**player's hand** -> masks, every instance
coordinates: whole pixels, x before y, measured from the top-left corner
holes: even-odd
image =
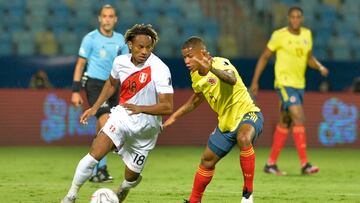
[[[259,88],[259,87],[258,83],[252,83],[250,87],[250,90],[254,96],[257,96]]]
[[[173,124],[176,120],[171,116],[165,121],[165,124],[164,122],[162,126],[163,128],[164,129]]]
[[[142,113],[140,106],[139,106],[132,104],[126,103],[121,105],[128,111],[130,111],[129,115],[132,115]]]
[[[71,100],[72,104],[76,106],[77,107],[82,105],[83,104],[83,100],[79,92],[73,92],[71,98]]]
[[[89,123],[87,122],[89,117],[92,116],[94,116],[96,114],[97,110],[95,109],[90,108],[85,111],[84,112],[80,117],[80,123],[84,125],[86,125]]]
[[[321,67],[319,70],[321,75],[325,77],[328,76],[329,72],[329,71],[326,67],[322,66]]]
[[[193,69],[191,70],[195,71],[198,71],[199,74],[203,76],[207,74],[210,70],[212,68],[212,64],[213,60],[210,54],[210,53],[205,50],[203,50],[201,51],[203,56],[200,58],[199,58],[196,56],[195,56],[190,60],[190,64]]]

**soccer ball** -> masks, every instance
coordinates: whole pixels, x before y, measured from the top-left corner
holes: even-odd
[[[111,189],[105,188],[100,188],[93,193],[91,197],[90,203],[119,203],[119,201],[117,195]]]

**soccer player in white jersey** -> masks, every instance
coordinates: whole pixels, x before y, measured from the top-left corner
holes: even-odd
[[[149,153],[154,147],[161,129],[161,116],[171,114],[173,110],[173,90],[171,82],[171,75],[168,67],[156,56],[152,52],[154,46],[158,40],[157,33],[152,29],[151,25],[137,24],[126,32],[125,39],[132,54],[118,56],[114,61],[110,76],[106,82],[102,91],[99,97],[93,106],[84,112],[80,119],[81,123],[86,124],[89,117],[94,115],[100,107],[102,103],[112,95],[120,83],[120,100],[118,105],[112,109],[110,116],[106,123],[95,139],[88,154],[80,160],[75,173],[70,190],[63,200],[62,203],[75,202],[80,188],[91,175],[93,169],[101,158],[111,151],[116,149],[121,156],[125,164],[125,179],[121,184],[116,192],[121,203],[125,199],[130,189],[138,185],[141,180],[141,174]]]
[[[78,55],[78,59],[74,71],[71,101],[75,106],[79,106],[84,102],[80,93],[81,85],[80,81],[85,67],[86,67],[87,79],[85,87],[85,90],[88,103],[91,107],[95,103],[104,85],[110,74],[112,68],[112,64],[116,56],[129,53],[128,46],[127,46],[123,35],[114,31],[114,28],[118,20],[115,8],[108,4],[105,4],[99,11],[98,22],[99,20],[99,27],[86,35],[82,40]],[[97,133],[103,127],[110,114],[110,109],[118,104],[119,95],[117,90],[98,110],[95,116],[97,118],[96,131]],[[92,177],[88,180],[92,182],[112,182],[113,178],[109,173],[107,169],[107,161],[105,156],[94,169]]]

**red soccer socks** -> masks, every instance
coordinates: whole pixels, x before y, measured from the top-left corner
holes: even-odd
[[[306,152],[306,138],[305,129],[303,125],[294,125],[293,128],[293,135],[295,143],[295,145],[297,149],[301,164],[301,166],[303,166],[308,162]]]
[[[286,128],[280,127],[282,126],[277,125],[273,136],[273,140],[272,147],[271,151],[270,156],[267,162],[268,165],[272,165],[276,164],[276,162],[280,153],[282,149],[285,144],[288,134],[288,129]]]
[[[241,148],[240,157],[240,165],[243,173],[244,183],[243,191],[252,192],[253,190],[254,168],[255,170],[255,153],[252,145],[249,146]]]
[[[214,169],[207,169],[204,167],[200,165],[199,166],[197,172],[196,171],[194,182],[192,192],[189,201],[191,203],[196,203],[201,202],[202,196],[206,188],[206,187],[210,182],[214,174]]]

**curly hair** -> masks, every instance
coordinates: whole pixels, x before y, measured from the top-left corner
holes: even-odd
[[[142,24],[135,24],[132,28],[128,29],[125,34],[125,41],[126,43],[133,40],[134,37],[138,35],[147,35],[151,37],[153,47],[159,40],[159,38],[157,32],[153,29],[151,24],[146,24],[148,25]]]

